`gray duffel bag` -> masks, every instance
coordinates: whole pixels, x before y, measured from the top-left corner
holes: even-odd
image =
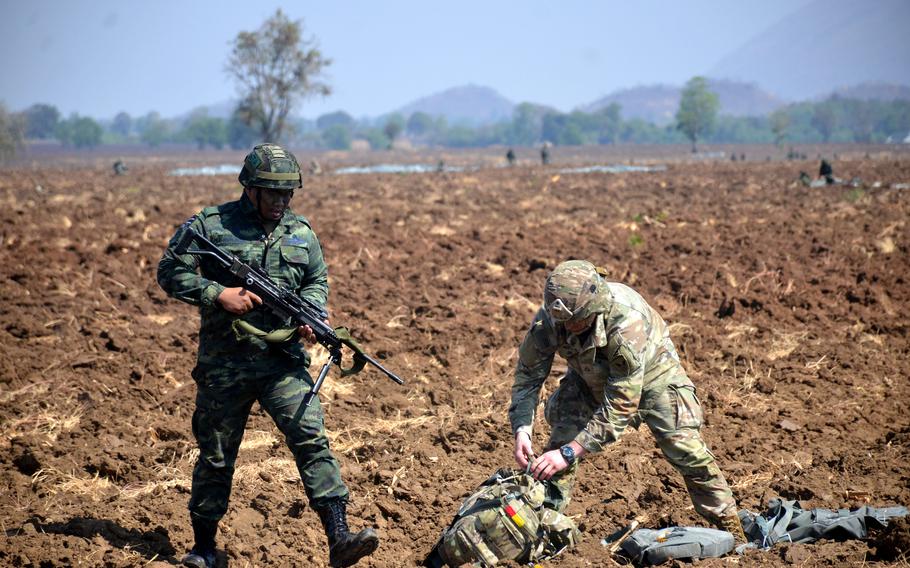
[[[622,543],[621,547],[634,561],[647,565],[655,565],[674,559],[708,558],[724,556],[734,548],[734,539],[732,533],[714,529],[698,527],[669,527],[660,530],[644,529],[637,530]]]

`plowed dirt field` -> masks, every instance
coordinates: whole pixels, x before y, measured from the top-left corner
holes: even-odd
[[[450,173],[325,175],[309,178],[291,206],[312,220],[330,267],[332,321],[350,326],[365,348],[407,381],[401,388],[373,370],[341,381],[334,372],[322,391],[331,441],[352,494],[350,524],[377,526],[383,543],[363,567],[417,566],[467,493],[497,468],[513,463],[506,411],[518,345],[539,302],[546,272],[567,258],[590,258],[639,291],[664,315],[706,410],[705,435],[743,508],[760,511],[771,496],[799,499],[807,508],[910,504],[910,190],[890,187],[910,180],[910,158],[840,161],[837,171],[864,178],[867,188],[804,188],[793,181],[816,163],[676,163],[659,172],[569,174],[531,166]],[[169,165],[149,162],[115,178],[106,167],[6,171],[0,180],[0,537],[0,566],[162,566],[175,564],[193,542],[186,509],[195,454],[190,426],[195,390],[191,377],[199,322],[195,309],[166,297],[154,281],[157,261],[174,228],[204,206],[238,198],[236,177],[168,177]],[[290,455],[268,417],[256,407],[237,464],[232,501],[218,538],[230,566],[324,566],[328,555],[319,521],[307,504]],[[552,566],[612,566],[625,561],[608,557],[598,541],[639,514],[648,514],[651,527],[699,523],[678,475],[662,458],[647,430],[629,432],[615,448],[585,461],[570,509],[585,534],[580,549],[546,563]],[[740,566],[902,565],[894,550],[908,547],[905,521],[867,540],[783,546],[738,558]],[[545,393],[555,388],[562,361],[558,361]],[[536,444],[542,445],[547,427],[539,417]],[[703,566],[727,566],[730,559],[700,562]]]

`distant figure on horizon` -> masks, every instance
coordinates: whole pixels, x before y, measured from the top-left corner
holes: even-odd
[[[841,181],[833,175],[833,168],[829,162],[825,159],[822,159],[820,165],[818,177],[820,178],[824,178],[826,185],[833,185]]]
[[[122,159],[117,159],[119,160],[115,161],[112,167],[113,169],[114,175],[124,175],[128,170],[128,168]]]
[[[516,158],[515,154],[512,148],[509,148],[506,154],[506,158],[508,162],[509,166],[514,166],[514,165]]]
[[[541,148],[540,153],[542,165],[548,165],[550,156],[549,151],[549,143],[545,142]]]

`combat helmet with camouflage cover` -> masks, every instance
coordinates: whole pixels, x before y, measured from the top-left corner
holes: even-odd
[[[292,190],[302,187],[301,171],[297,159],[293,154],[277,144],[265,143],[256,146],[246,157],[238,178],[243,187],[257,187],[282,190]]]
[[[559,264],[548,277],[544,289],[544,305],[548,313],[553,320],[561,323],[582,321],[596,313],[605,313],[609,311],[612,297],[605,281],[598,270],[592,263],[582,260],[570,260]]]

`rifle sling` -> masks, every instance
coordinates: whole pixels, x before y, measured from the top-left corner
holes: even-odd
[[[237,319],[232,322],[231,326],[238,341],[250,336],[254,336],[269,344],[278,346],[298,341],[297,328],[281,328],[266,332],[243,320]],[[339,365],[342,377],[351,376],[362,371],[367,362],[363,355],[363,350],[357,342],[351,335],[348,329],[344,327],[337,327],[334,331],[340,341],[354,352],[352,365],[346,369]]]
[[[365,354],[362,349],[355,339],[351,335],[348,329],[344,327],[337,327],[334,331],[341,342],[348,347],[354,352],[352,364],[348,369],[341,367],[341,376],[344,377],[353,375],[358,373],[363,369],[367,362],[363,355]]]

